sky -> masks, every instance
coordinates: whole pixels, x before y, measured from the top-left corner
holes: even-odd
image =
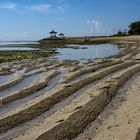
[[[0,41],[13,40],[38,40],[45,37],[48,37],[51,30],[55,30],[59,33],[63,32],[67,36],[78,36],[110,35],[117,32],[118,30],[122,30],[127,29],[128,31],[128,27],[132,22],[140,20],[140,0],[0,0]]]

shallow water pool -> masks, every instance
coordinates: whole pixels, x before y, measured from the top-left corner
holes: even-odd
[[[80,44],[79,49],[67,48],[58,48],[57,51],[59,52],[55,57],[56,59],[61,60],[79,60],[77,61],[82,60],[88,59],[103,58],[109,56],[118,54],[119,53],[119,49],[117,45],[109,44],[102,44],[98,45],[81,45]],[[74,44],[73,46],[75,46]]]

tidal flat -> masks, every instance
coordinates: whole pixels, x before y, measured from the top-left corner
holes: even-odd
[[[9,139],[18,140],[46,140],[44,139],[53,140],[51,139],[59,140],[68,139],[83,140],[92,139],[97,140],[103,137],[106,140],[114,138],[132,140],[139,136],[139,130],[138,132],[140,118],[139,109],[140,106],[139,101],[140,97],[139,93],[140,73],[140,49],[138,40],[129,41],[121,38],[122,39],[111,43],[115,43],[118,51],[115,50],[113,54],[110,53],[101,58],[102,54],[92,58],[88,58],[84,57],[84,61],[78,58],[73,59],[67,58],[68,55],[72,56],[73,53],[68,54],[61,52],[57,51],[57,48],[51,52],[42,50],[22,51],[2,51],[0,52],[4,58],[0,65],[0,124],[0,140],[11,140]],[[64,59],[60,59],[55,57],[62,55]],[[11,55],[11,60],[6,60],[6,54],[7,58]],[[24,58],[17,59],[20,54]],[[125,132],[121,133],[122,129],[128,130]],[[76,52],[77,48],[72,50]],[[87,49],[82,49],[79,51],[83,51]],[[134,129],[131,131],[130,127]],[[98,50],[100,53],[101,49]]]

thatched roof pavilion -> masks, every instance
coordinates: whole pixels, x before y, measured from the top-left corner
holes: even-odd
[[[61,33],[58,35],[62,38],[64,38],[64,34],[62,33]]]
[[[57,38],[56,35],[58,33],[53,30],[50,32],[51,36],[50,38]]]

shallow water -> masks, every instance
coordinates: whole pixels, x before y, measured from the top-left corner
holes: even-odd
[[[15,91],[20,91],[20,90],[25,88],[29,86],[31,82],[32,84],[33,82],[38,80],[38,76],[39,77],[43,74],[41,73],[38,74],[36,74],[28,77],[23,80],[17,84],[9,88],[5,89],[1,91],[0,92],[0,98],[11,94],[12,93],[17,92]]]
[[[9,50],[39,50],[39,48],[35,48],[31,47],[31,45],[35,45],[39,43],[35,42],[28,41],[30,42],[26,41],[28,42],[24,41],[0,41],[0,51]]]
[[[39,44],[37,42],[33,41],[0,41],[0,46],[5,45],[19,45],[22,44],[20,45],[33,44]]]
[[[15,51],[20,50],[39,50],[39,48],[35,48],[27,47],[0,47],[0,51],[5,50],[3,51],[8,50],[12,50],[10,51],[15,50],[17,50]]]
[[[77,45],[74,44],[70,45],[66,45],[70,48],[58,48],[56,49],[58,53],[59,52],[55,57],[53,57],[54,59],[63,60],[76,60],[80,61],[88,59],[103,58],[109,56],[118,54],[120,50],[119,49],[117,45],[109,44],[91,45]],[[31,44],[37,44],[37,42],[0,42],[0,51],[3,50],[41,50],[38,48],[33,48],[32,49]]]
[[[66,59],[75,60],[83,60],[88,59],[103,58],[109,56],[114,55],[119,53],[119,49],[117,45],[109,44],[102,44],[98,45],[82,45],[78,46],[80,47],[79,49],[65,48],[59,48],[56,50],[60,53],[56,55],[58,56],[55,56],[56,59],[61,60],[68,60]],[[74,44],[73,46],[75,46]]]

